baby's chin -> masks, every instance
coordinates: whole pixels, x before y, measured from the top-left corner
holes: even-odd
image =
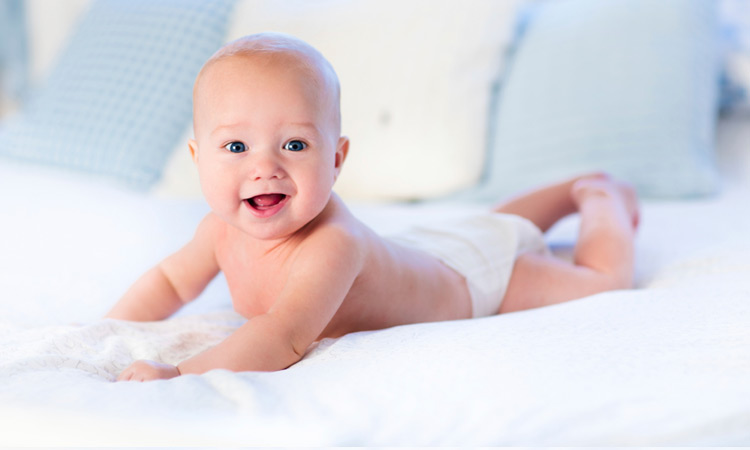
[[[310,220],[302,219],[294,219],[292,215],[287,212],[283,212],[277,214],[270,218],[259,218],[253,215],[244,214],[237,220],[227,222],[247,237],[259,241],[265,241],[269,242],[282,241],[290,238],[308,224]]]
[[[229,225],[241,232],[244,237],[258,241],[269,241],[267,242],[281,241],[289,238],[297,232],[302,227],[298,227],[288,221],[258,222],[246,219],[237,221],[226,221]]]

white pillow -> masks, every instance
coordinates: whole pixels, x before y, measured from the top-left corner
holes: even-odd
[[[242,0],[238,4],[227,40],[262,31],[284,32],[297,36],[319,49],[330,61],[339,75],[342,88],[342,132],[351,138],[350,154],[334,190],[346,198],[364,200],[406,200],[436,197],[474,185],[480,177],[486,154],[487,116],[494,84],[498,79],[513,30],[518,0],[317,0]],[[198,193],[196,170],[189,163],[187,147],[182,142],[166,171],[157,193],[183,195]]]

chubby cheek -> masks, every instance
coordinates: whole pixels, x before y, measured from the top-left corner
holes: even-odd
[[[226,170],[218,170],[218,168],[212,165],[199,166],[199,177],[202,191],[206,201],[213,211],[220,214],[232,212],[236,209],[237,199],[240,197],[237,191],[238,187],[233,181],[231,176],[227,176]]]
[[[316,198],[327,197],[331,190],[334,182],[334,169],[327,164],[322,164],[320,162],[309,167],[304,171],[296,174],[296,182],[298,186],[305,186],[305,190],[310,195]]]

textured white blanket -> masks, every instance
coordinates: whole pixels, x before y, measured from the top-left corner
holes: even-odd
[[[232,312],[209,313],[156,323],[138,324],[107,320],[84,325],[23,328],[3,323],[0,333],[0,391],[3,445],[125,445],[154,444],[187,445],[345,445],[349,444],[564,445],[742,444],[750,440],[750,284],[746,273],[725,271],[677,287],[608,293],[553,307],[485,319],[404,326],[382,331],[359,333],[321,342],[303,361],[281,373],[235,373],[223,371],[145,384],[112,382],[119,371],[137,357],[174,363],[221,340],[243,321]]]
[[[28,208],[51,189],[36,178],[26,191],[0,197],[0,209],[6,212],[0,244],[0,445],[181,445],[737,445],[750,444],[750,212],[746,206],[747,191],[729,191],[717,200],[645,205],[638,245],[638,290],[607,293],[551,307],[475,320],[412,325],[324,340],[297,365],[277,373],[232,373],[222,370],[151,383],[113,383],[115,376],[134,359],[146,358],[175,363],[221,340],[244,321],[230,309],[221,279],[182,315],[161,323],[132,323],[98,319],[139,273],[189,236],[205,209],[202,205],[164,204],[157,200],[108,191],[53,184],[59,199],[40,209]],[[382,232],[446,213],[445,208],[358,208],[357,213]],[[551,241],[564,246],[572,237],[576,223],[570,220],[551,232]],[[0,180],[15,184],[30,177],[8,170]]]

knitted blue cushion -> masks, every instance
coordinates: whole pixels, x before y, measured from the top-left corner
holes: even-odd
[[[28,75],[28,67],[25,12],[24,3],[20,0],[5,0],[0,3],[0,109],[3,105],[3,97],[7,96],[16,100],[23,96],[26,86]]]
[[[592,170],[606,170],[635,184],[641,194],[648,197],[689,197],[713,194],[718,188],[718,176],[714,161],[714,136],[717,107],[719,70],[716,11],[714,0],[557,0],[538,2],[530,14],[496,104],[492,130],[493,136],[484,184],[470,195],[488,201],[541,184]]]
[[[222,44],[234,0],[97,0],[85,15],[44,86],[34,93],[23,110],[0,127],[0,155],[76,169],[111,177],[137,189],[146,189],[159,179],[170,152],[190,122],[192,84],[202,64]]]

